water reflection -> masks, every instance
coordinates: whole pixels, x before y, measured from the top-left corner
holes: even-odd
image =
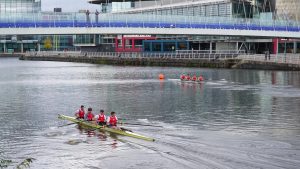
[[[299,156],[300,118],[299,114],[300,92],[300,72],[240,70],[185,68],[137,67],[120,67],[74,63],[17,61],[17,59],[0,59],[0,110],[0,157],[17,161],[21,158],[31,156],[37,159],[33,164],[32,168],[107,168],[108,163],[114,168],[127,166],[131,168],[204,168],[275,168],[295,168],[300,165]],[[119,117],[144,124],[155,124],[163,127],[159,128],[140,126],[130,126],[135,132],[156,138],[158,142],[150,143],[131,138],[123,137],[86,129],[72,125],[60,128],[55,127],[67,123],[57,119],[57,114],[73,115],[73,112],[81,103],[96,110],[104,109],[106,112],[115,111]],[[182,72],[204,74],[207,80],[203,83],[184,83],[177,80]],[[159,73],[164,73],[167,79],[162,81],[156,80]],[[280,160],[272,154],[280,156]],[[121,162],[116,164],[115,159]],[[148,159],[155,161],[151,163]]]

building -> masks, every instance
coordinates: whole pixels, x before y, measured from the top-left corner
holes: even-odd
[[[41,0],[0,0],[0,13],[36,13],[41,11]]]
[[[185,24],[185,18],[191,18],[197,20],[203,20],[207,23],[209,22],[223,24],[235,24],[251,22],[264,23],[268,23],[272,26],[273,22],[286,23],[287,19],[276,14],[275,7],[280,4],[275,2],[275,0],[187,0],[183,2],[178,0],[165,0],[159,1],[137,0],[88,0],[91,4],[99,5],[107,9],[96,11],[90,11],[86,9],[76,13],[64,12],[46,12],[40,11],[40,0],[21,1],[27,5],[28,9],[17,13],[12,3],[8,5],[7,1],[0,0],[5,7],[0,17],[0,24],[8,22],[21,20],[22,25],[38,21],[37,28],[39,24],[44,24],[57,25],[54,27],[60,27],[60,21],[66,27],[91,27],[92,25],[103,24],[108,20],[117,25],[116,27],[124,27],[124,20],[138,21],[151,20],[151,17],[158,18],[163,18],[165,22],[172,22],[172,19],[176,19]],[[112,33],[110,34],[88,34],[66,35],[12,35],[0,36],[0,52],[18,52],[52,50],[62,51],[63,50],[78,50],[96,52],[165,52],[175,52],[179,50],[196,51],[198,50],[210,52],[221,51],[239,51],[241,50],[253,53],[263,53],[268,50],[274,53],[287,51],[297,53],[299,44],[297,40],[289,39],[274,39],[265,37],[239,36],[229,35],[225,36],[207,35],[179,35],[157,34],[148,35],[134,34],[124,34]],[[167,28],[174,28],[174,25],[167,25]],[[289,50],[284,50],[286,45]],[[125,26],[132,27],[125,23]],[[192,19],[187,22],[193,22]],[[155,25],[156,23],[149,23]]]

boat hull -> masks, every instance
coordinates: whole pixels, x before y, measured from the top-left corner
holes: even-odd
[[[63,115],[58,115],[58,118],[61,119],[70,121],[78,124],[79,125],[85,126],[88,127],[95,129],[99,129],[99,130],[108,132],[112,133],[126,136],[131,137],[148,141],[155,141],[155,139],[138,134],[134,133],[133,132],[124,130],[111,128],[103,126],[97,125],[99,124],[94,124],[87,121],[81,119],[77,119],[74,117]]]

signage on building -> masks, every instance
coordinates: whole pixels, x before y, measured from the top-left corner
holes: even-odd
[[[123,37],[153,37],[150,35],[123,35]]]

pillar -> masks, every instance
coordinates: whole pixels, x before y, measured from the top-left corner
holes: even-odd
[[[39,53],[41,50],[41,44],[39,43],[37,44],[38,50]]]
[[[6,53],[7,52],[6,47],[6,43],[4,43],[3,49],[4,49],[3,53]]]
[[[298,53],[297,52],[297,42],[294,42],[293,51],[294,54]]]
[[[236,42],[236,53],[239,53],[239,42]]]
[[[212,51],[212,42],[210,42],[210,52],[209,52],[211,55]]]
[[[276,38],[274,39],[273,40],[273,54],[278,54],[278,44],[279,40],[280,39]]]
[[[21,43],[21,53],[25,52],[24,51],[24,45],[25,44]]]

